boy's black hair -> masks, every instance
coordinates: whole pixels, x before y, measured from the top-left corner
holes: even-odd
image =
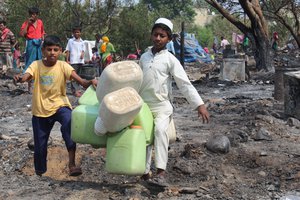
[[[4,24],[2,25],[6,26],[6,21],[2,20],[1,19],[0,24]]]
[[[158,24],[154,24],[153,28],[152,26],[151,34],[153,32],[155,28],[160,28],[166,31],[169,39],[172,39],[172,32],[170,28],[166,25],[161,23],[156,23]]]
[[[102,34],[98,33],[96,33],[95,36],[96,37],[101,39],[102,38]]]
[[[30,9],[29,7],[28,13],[31,14],[39,14],[39,9],[36,7],[31,7]]]
[[[81,31],[82,30],[81,26],[80,26],[76,25],[78,26],[73,26],[72,31],[78,30]]]
[[[55,46],[62,47],[60,38],[54,35],[49,35],[45,37],[43,44],[43,48],[47,47],[48,46]]]

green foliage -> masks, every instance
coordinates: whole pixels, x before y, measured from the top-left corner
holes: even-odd
[[[180,16],[185,19],[189,20],[193,20],[193,19],[196,14],[194,10],[194,7],[193,0],[180,0],[176,1],[170,0],[143,0],[142,2],[146,5],[147,5],[149,10],[156,13],[157,16],[164,17],[171,19],[178,18],[176,17]]]
[[[174,32],[181,32],[181,23],[184,21],[187,30],[193,27],[193,19],[195,15],[193,4],[193,0],[177,1],[166,0],[160,1],[141,1],[137,3],[133,0],[128,1],[116,0],[83,0],[79,1],[69,0],[6,0],[5,9],[6,13],[5,18],[8,23],[8,27],[14,32],[16,36],[19,36],[20,28],[22,24],[28,17],[28,8],[34,6],[40,9],[39,17],[43,20],[45,28],[46,34],[53,34],[59,36],[62,40],[65,46],[68,38],[71,37],[73,25],[82,25],[82,38],[85,40],[95,40],[95,34],[100,33],[108,36],[118,52],[126,56],[127,54],[136,52],[136,48],[143,50],[152,44],[150,40],[150,32],[155,20],[160,17],[165,17],[171,19],[174,25]],[[21,46],[22,51],[25,46],[25,38],[18,37]]]
[[[148,11],[147,7],[143,4],[139,4],[131,7],[124,8],[121,12],[118,19],[115,19],[114,24],[110,33],[111,37],[113,38],[113,42],[115,46],[119,51],[121,53],[125,56],[130,53],[136,52],[136,47],[142,50],[151,44],[150,39],[150,30],[154,21],[153,17]]]
[[[211,48],[213,43],[214,35],[212,29],[209,27],[201,27],[195,26],[190,32],[196,33],[195,34],[196,38],[202,47],[206,47]]]
[[[216,16],[211,22],[211,23],[206,26],[208,28],[212,30],[213,35],[217,37],[220,41],[220,39],[223,35],[229,41],[231,40],[232,34],[233,32],[241,34],[240,33],[240,31],[232,24],[227,20],[221,16]]]
[[[269,28],[270,38],[275,30],[279,35],[279,46],[281,45],[285,45],[285,43],[289,40],[293,33],[294,34],[296,38],[300,43],[300,27],[299,25],[300,21],[299,14],[300,6],[299,1],[289,0],[272,0],[268,1],[263,1],[262,6],[263,12],[269,22]]]

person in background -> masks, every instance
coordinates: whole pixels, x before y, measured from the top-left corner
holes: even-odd
[[[246,36],[244,36],[243,43],[242,42],[243,48],[244,53],[247,53],[249,46],[249,38]]]
[[[13,48],[13,65],[14,69],[16,69],[20,68],[20,58],[21,56],[19,43],[17,42],[16,42]]]
[[[92,50],[92,58],[91,62],[94,63],[100,62],[100,57],[98,51],[96,47],[93,47]]]
[[[212,48],[215,54],[218,53],[218,46],[217,48],[218,44],[218,40],[216,36],[215,35]]]
[[[41,50],[42,42],[46,33],[45,34],[44,26],[42,20],[38,18],[39,10],[37,7],[32,7],[28,9],[29,17],[22,25],[20,31],[20,35],[26,39],[25,62],[25,66],[23,70],[23,74],[29,66],[33,61],[42,59],[42,52]],[[28,91],[30,94],[31,90],[31,82],[28,82]]]
[[[68,164],[70,176],[77,176],[82,174],[81,168],[75,165],[76,142],[75,144],[71,138],[71,117],[72,107],[66,94],[66,81],[73,79],[87,89],[91,84],[96,85],[98,80],[83,80],[67,62],[58,60],[58,58],[62,51],[60,38],[50,35],[45,38],[42,49],[45,59],[35,61],[28,67],[23,75],[14,75],[14,83],[34,80],[34,90],[32,98],[32,122],[34,142],[34,161],[35,173],[41,177],[47,170],[47,144],[50,134],[55,122],[59,122],[61,125],[62,136],[65,142],[69,157],[69,162]]]
[[[277,32],[275,32],[273,33],[272,44],[272,49],[275,51],[277,51],[278,47],[278,44],[279,36]]]
[[[15,36],[11,30],[6,27],[6,21],[2,20],[1,22],[0,20],[0,32],[1,30],[0,39],[0,68],[2,65],[2,69],[1,73],[4,74],[6,74],[7,69],[11,68],[13,67],[12,60],[12,48],[16,41]]]
[[[170,53],[173,53],[171,54],[176,55],[174,46],[174,42],[173,41],[174,37],[172,34],[172,39],[167,43],[166,47]]]
[[[42,59],[42,53],[41,49],[42,43],[43,40],[45,35],[44,26],[42,20],[38,18],[39,10],[37,7],[32,7],[28,9],[29,17],[23,24],[22,23],[20,34],[21,36],[26,38],[26,55],[24,73],[28,67],[33,61]]]
[[[166,49],[166,45],[172,38],[172,33],[173,25],[171,21],[165,18],[158,18],[152,28],[151,35],[151,39],[154,46],[142,55],[139,64],[143,72],[143,81],[139,93],[145,103],[147,103],[154,117],[154,149],[156,173],[152,178],[151,176],[150,167],[151,165],[152,145],[147,146],[147,159],[146,170],[144,175],[140,178],[152,184],[164,187],[168,185],[165,171],[167,166],[168,158],[169,137],[167,132],[173,113],[173,107],[170,101],[172,82],[172,77],[173,77],[179,89],[187,99],[191,105],[198,113],[198,117],[201,117],[204,123],[209,122],[209,114],[203,101],[198,92],[190,82],[185,71],[177,58]]]
[[[222,35],[221,40],[220,47],[222,51],[223,53],[223,50],[227,47],[225,46],[230,44],[227,39],[225,39]]]
[[[92,58],[90,62],[92,65],[93,63],[93,66],[97,68],[98,72],[98,75],[100,75],[102,71],[101,70],[101,60],[100,56],[98,52],[98,49],[95,47],[93,47],[92,50]]]
[[[77,26],[74,26],[72,30],[73,34],[73,38],[70,38],[68,41],[66,48],[66,62],[68,62],[75,70],[77,74],[80,74],[82,66],[84,63],[84,48],[85,50],[84,42],[81,37],[81,27]],[[79,88],[80,89],[78,84],[74,82],[71,82],[71,90],[73,95],[77,97],[80,97],[81,95]]]
[[[107,36],[103,36],[102,38],[103,42],[100,49],[100,53],[102,62],[102,71],[108,65],[113,62],[114,57],[114,53],[116,52],[114,47]]]
[[[102,35],[99,33],[98,32],[95,36],[95,48],[97,48],[97,52],[99,53],[100,51],[99,50],[103,42],[102,39]]]

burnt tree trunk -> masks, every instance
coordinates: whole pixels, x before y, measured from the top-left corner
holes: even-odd
[[[271,46],[268,40],[258,40],[262,38],[256,38],[255,43],[255,45],[253,49],[254,51],[254,58],[256,62],[256,67],[258,70],[273,71],[274,71],[274,69],[272,63],[272,58],[270,54],[271,50]]]
[[[272,60],[271,51],[271,46],[270,41],[266,35],[259,27],[254,27],[252,24],[252,27],[251,32],[244,33],[250,38],[250,40],[252,43],[252,49],[254,53],[254,58],[256,62],[256,66],[257,70],[274,71]]]

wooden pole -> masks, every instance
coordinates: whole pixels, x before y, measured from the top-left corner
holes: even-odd
[[[184,22],[182,22],[181,27],[181,32],[180,36],[181,34],[180,43],[180,62],[183,67],[184,67]]]

